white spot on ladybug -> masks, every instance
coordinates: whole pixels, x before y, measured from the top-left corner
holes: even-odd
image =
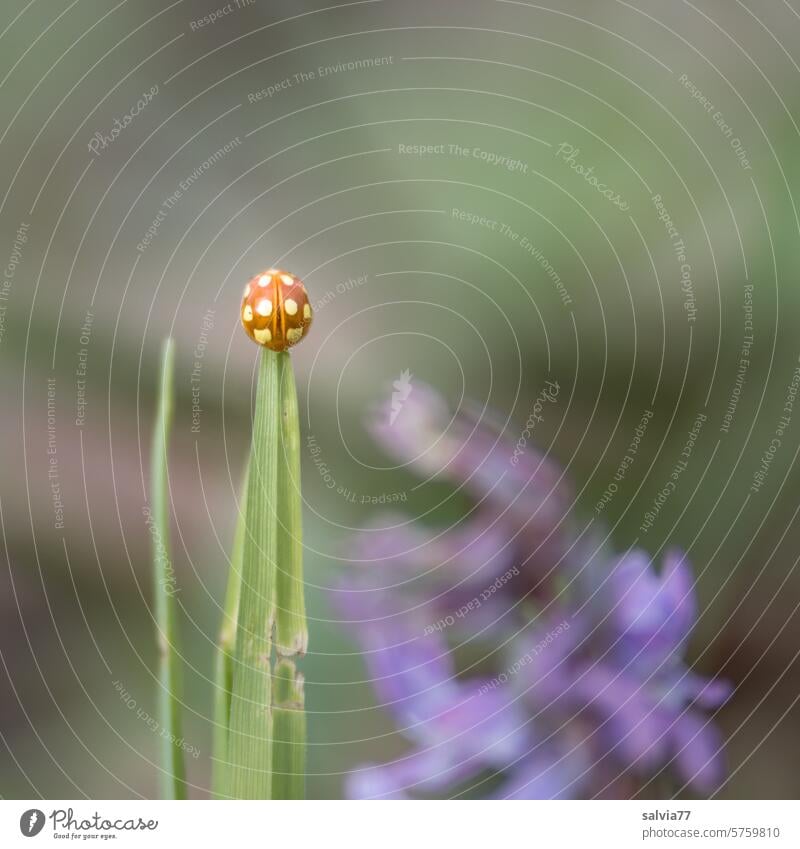
[[[271,341],[272,337],[271,331],[267,328],[260,330],[254,329],[253,333],[255,340],[261,344],[265,344]]]
[[[271,274],[264,274],[259,279],[259,287],[266,287],[270,284],[271,280]]]
[[[286,333],[286,337],[289,344],[294,344],[302,338],[303,334],[303,328],[289,328]]]
[[[256,307],[256,312],[260,315],[265,317],[270,315],[272,311],[272,303],[270,299],[265,298],[260,300]]]
[[[284,285],[289,286],[293,285],[295,281],[291,274],[282,274],[280,275],[282,282],[283,280]]]
[[[251,305],[247,304],[243,310],[242,316],[244,321],[248,322],[252,321],[253,317],[253,311]]]
[[[243,297],[245,298],[249,297],[251,290],[250,284],[248,283],[245,288],[244,291]]]
[[[310,304],[306,303],[303,308],[303,316],[306,320],[310,319],[311,315],[311,309]]]
[[[284,307],[285,311],[288,315],[292,316],[296,314],[298,310],[298,304],[292,299],[286,299],[284,302]]]

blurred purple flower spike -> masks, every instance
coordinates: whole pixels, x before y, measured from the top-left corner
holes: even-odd
[[[498,427],[484,425],[480,415],[451,414],[442,397],[416,380],[399,405],[378,412],[369,424],[371,434],[391,457],[424,476],[448,480],[471,495],[475,507],[455,526],[436,530],[395,515],[357,535],[353,547],[354,564],[336,597],[358,640],[379,698],[411,745],[409,752],[391,763],[365,766],[350,773],[347,791],[355,798],[474,795],[497,798],[574,798],[655,795],[650,780],[664,770],[698,794],[712,794],[725,777],[721,734],[703,712],[716,710],[732,692],[726,681],[703,679],[686,666],[683,655],[697,616],[692,570],[682,552],[669,550],[659,573],[646,553],[634,550],[620,556],[582,538],[571,519],[572,493],[559,466],[527,445],[521,455]]]

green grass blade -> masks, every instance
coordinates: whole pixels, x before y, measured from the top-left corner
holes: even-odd
[[[227,770],[229,759],[228,740],[233,679],[234,651],[235,647],[246,524],[248,473],[246,469],[240,501],[240,509],[235,532],[223,612],[215,659],[214,727],[213,738],[213,770],[212,787],[214,795],[219,798],[225,795],[227,784]]]
[[[271,794],[271,720],[272,710],[271,687],[271,638],[275,615],[275,568],[277,553],[276,515],[275,511],[278,478],[279,402],[278,358],[265,348],[261,354],[247,494],[246,521],[242,568],[242,579],[234,661],[229,744],[228,795],[241,799],[269,799]]]
[[[274,735],[273,752],[273,778],[272,799],[304,799],[305,778],[306,720],[304,710],[303,676],[297,671],[294,663],[287,659],[279,659],[276,664],[274,682],[273,731]]]
[[[302,563],[303,548],[302,543],[300,471],[300,429],[297,396],[292,365],[288,352],[278,353],[281,404],[279,458],[279,472],[277,498],[278,525],[277,570],[276,652],[281,656],[289,657],[306,654],[308,637],[305,608]]]
[[[185,799],[187,795],[181,725],[182,681],[179,650],[175,574],[170,557],[168,475],[168,443],[173,411],[173,374],[174,346],[172,340],[166,340],[163,350],[156,423],[153,439],[151,462],[151,529],[154,587],[154,602],[158,651],[159,688],[158,692],[160,732],[162,740],[162,795],[169,799]]]

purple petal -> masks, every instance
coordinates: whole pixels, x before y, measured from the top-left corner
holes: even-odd
[[[456,689],[452,659],[445,642],[438,634],[411,636],[401,629],[388,629],[380,627],[366,629],[365,642],[370,648],[365,656],[374,686],[381,700],[398,718],[401,723],[410,727],[428,721],[431,715],[447,709],[451,704]]]
[[[733,692],[733,686],[728,680],[716,678],[712,679],[705,679],[690,673],[687,677],[686,688],[689,695],[689,700],[695,702],[698,706],[710,710],[714,710],[726,702]]]
[[[419,747],[411,753],[383,766],[373,766],[352,772],[348,780],[348,794],[355,798],[403,798],[415,791],[419,793],[437,792],[475,777],[487,769],[503,770],[529,748],[529,731],[523,712],[509,700],[509,693],[493,692],[479,695],[480,681],[448,688],[448,697],[440,703],[438,712],[433,712],[412,730]]]
[[[620,650],[628,660],[633,660],[637,654],[643,654],[650,664],[657,666],[684,644],[694,624],[695,612],[691,574],[684,558],[679,552],[671,552],[667,557],[663,577],[654,574],[648,554],[635,550],[623,557],[614,568],[609,581],[610,597],[607,601],[611,607],[614,627],[622,639]]]
[[[497,799],[520,800],[539,800],[580,798],[592,765],[587,761],[585,749],[578,747],[562,752],[554,746],[544,751],[525,758],[517,767],[512,770],[509,777],[494,795]]]
[[[527,445],[521,455],[515,455],[516,443],[486,423],[462,412],[451,416],[446,403],[436,391],[416,381],[410,395],[392,421],[392,409],[383,410],[367,425],[373,436],[389,455],[400,462],[409,463],[424,475],[442,475],[465,487],[495,517],[502,516],[513,525],[514,535],[521,528],[540,539],[548,535],[563,518],[571,503],[570,489],[559,467]]]
[[[707,795],[718,789],[724,778],[725,772],[724,757],[722,753],[723,743],[720,733],[711,721],[693,711],[687,711],[676,722],[671,732],[675,755],[676,766],[682,779],[690,783],[696,791]]]
[[[436,793],[446,789],[450,785],[466,780],[472,773],[472,764],[454,762],[445,748],[440,748],[413,752],[395,761],[382,765],[373,765],[350,772],[346,784],[346,792],[349,798],[358,799],[407,799],[414,793]]]
[[[693,629],[696,621],[697,611],[694,589],[695,582],[693,573],[684,553],[673,548],[665,556],[662,579],[662,597],[665,603],[665,607],[671,611],[671,618],[669,626],[676,634],[681,634],[685,638]]]
[[[433,388],[417,380],[411,388],[411,392],[395,412],[390,405],[377,411],[367,422],[367,427],[375,440],[394,459],[403,464],[411,464],[425,475],[435,475],[451,461],[460,444],[459,435],[450,428],[453,422],[447,403]]]
[[[381,528],[365,528],[356,539],[353,550],[354,560],[365,562],[361,574],[369,574],[371,582],[393,588],[417,577],[425,577],[428,583],[439,582],[442,591],[448,587],[467,586],[483,590],[513,565],[515,548],[508,544],[508,538],[504,528],[499,525],[490,526],[479,513],[474,518],[441,531],[410,524],[400,516],[383,516]],[[419,592],[419,584],[413,584],[414,589]],[[410,591],[408,586],[402,586],[404,592]]]
[[[575,704],[591,709],[602,721],[598,731],[599,738],[604,741],[606,749],[632,767],[651,769],[662,763],[666,759],[669,742],[669,715],[652,697],[639,680],[599,664],[595,664],[580,675],[574,689],[581,696]]]

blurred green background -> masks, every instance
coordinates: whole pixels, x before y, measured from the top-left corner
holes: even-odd
[[[244,280],[271,264],[303,276],[316,310],[313,332],[294,354],[305,436],[313,435],[336,484],[358,494],[354,503],[328,487],[307,449],[303,451],[307,575],[312,649],[304,662],[309,716],[309,796],[338,798],[347,769],[403,750],[389,716],[376,708],[365,668],[329,594],[346,568],[349,533],[384,510],[371,496],[411,491],[417,480],[379,453],[363,424],[405,368],[458,404],[463,396],[494,408],[514,442],[546,377],[563,385],[556,412],[537,428],[537,442],[569,469],[582,522],[605,523],[617,547],[683,545],[695,566],[702,612],[691,651],[703,672],[722,671],[738,688],[720,715],[732,775],[724,797],[793,797],[800,789],[792,758],[800,737],[797,543],[799,408],[793,411],[760,489],[750,489],[779,424],[798,361],[800,17],[788,4],[710,2],[417,2],[234,2],[217,20],[201,22],[223,2],[6,1],[0,16],[2,207],[0,522],[3,534],[0,610],[0,794],[5,797],[154,797],[158,736],[118,697],[117,680],[150,715],[155,713],[148,537],[143,512],[159,344],[167,334],[176,337],[178,406],[170,476],[186,660],[186,740],[200,755],[188,760],[194,796],[205,796],[209,782],[211,663],[249,429],[256,350],[237,325]],[[641,525],[679,458],[698,413],[707,416],[686,471],[651,529]],[[654,414],[636,459],[603,511],[596,510],[646,410]],[[428,505],[412,497],[403,509],[419,515]],[[753,330],[746,367],[740,351]],[[620,198],[612,203],[589,177]]]

